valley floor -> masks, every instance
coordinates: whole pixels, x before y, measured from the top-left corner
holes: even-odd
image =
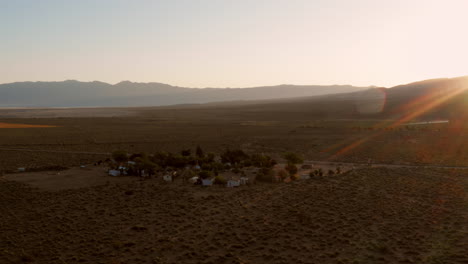
[[[231,189],[219,187],[204,188],[180,183],[166,184],[159,180],[110,181],[99,186],[55,191],[44,191],[10,180],[0,180],[0,263],[101,263],[105,264],[132,263],[468,263],[468,173],[462,170],[391,168],[369,168],[355,170],[344,174],[283,184],[258,184]]]

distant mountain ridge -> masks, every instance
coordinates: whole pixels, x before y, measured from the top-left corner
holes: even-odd
[[[316,96],[285,99],[269,101],[243,102],[237,103],[238,108],[248,112],[259,113],[267,113],[271,116],[288,113],[293,117],[305,116],[309,118],[341,118],[390,119],[401,120],[402,123],[410,121],[427,120],[441,120],[450,119],[452,123],[461,122],[468,126],[468,76],[452,78],[433,79],[401,85],[390,88],[370,88],[355,92]],[[227,105],[226,103],[215,104],[216,107],[236,107],[236,104]]]
[[[0,84],[0,107],[126,107],[149,106],[159,106],[179,104],[194,104],[214,102],[245,100],[260,100],[290,98],[306,96],[314,96],[330,94],[347,93],[365,90],[370,87],[357,87],[349,85],[333,85],[329,86],[313,85],[284,85],[247,88],[189,88],[173,86],[161,83],[136,83],[128,81],[124,81],[114,85],[98,81],[90,82],[81,82],[73,80],[58,82],[20,82],[4,84]]]

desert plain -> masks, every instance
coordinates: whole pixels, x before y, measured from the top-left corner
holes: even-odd
[[[0,109],[0,123],[23,124],[16,128],[0,128],[0,263],[101,263],[105,264],[142,263],[468,263],[468,180],[467,131],[453,128],[447,123],[415,125],[395,125],[393,120],[319,118],[304,111],[277,109],[265,111],[260,106],[232,107],[211,107],[202,105],[152,108],[54,109]],[[159,177],[143,180],[137,177],[109,177],[105,165],[94,165],[97,161],[109,158],[114,150],[123,150],[130,153],[166,151],[175,152],[200,145],[206,152],[220,153],[226,149],[241,149],[250,154],[261,153],[282,161],[282,152],[296,152],[315,167],[326,166],[316,161],[350,167],[341,173],[286,183],[257,182],[236,188],[197,186],[183,181],[165,182]],[[18,172],[18,168],[24,168],[27,172]]]

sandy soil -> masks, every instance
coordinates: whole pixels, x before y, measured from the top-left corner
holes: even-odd
[[[132,110],[134,108],[0,108],[0,118],[61,118],[65,117],[69,118],[84,117],[108,117],[127,116],[132,115],[136,112]]]
[[[5,128],[48,128],[53,127],[55,126],[43,125],[34,125],[26,124],[8,123],[0,123],[0,129]]]
[[[468,263],[468,195],[468,178],[466,172],[453,170],[425,170],[374,168],[358,170],[335,176],[283,184],[259,184],[232,189],[219,187],[206,188],[178,183],[166,184],[159,180],[116,182],[85,188],[54,191],[43,191],[15,181],[0,179],[0,263],[260,263]]]
[[[12,180],[30,185],[36,188],[49,191],[57,191],[69,189],[76,189],[97,186],[110,183],[128,182],[135,179],[132,177],[111,177],[107,175],[107,167],[101,166],[89,166],[84,168],[72,168],[68,170],[60,171],[31,172],[23,173],[8,174],[3,177],[6,180]]]
[[[167,108],[149,109],[94,109],[111,114],[116,113],[115,117],[91,117],[30,118],[44,111],[62,111],[51,109],[31,111],[29,118],[2,118],[0,122],[36,125],[46,125],[57,126],[52,128],[22,128],[0,129],[0,170],[16,171],[18,167],[37,168],[57,165],[71,167],[108,158],[106,154],[118,150],[124,150],[130,153],[165,151],[178,153],[183,149],[201,146],[205,152],[221,153],[228,148],[240,148],[249,153],[264,153],[278,159],[283,152],[289,151],[299,153],[307,160],[313,160],[364,163],[371,158],[374,163],[468,166],[468,152],[462,150],[468,148],[467,130],[457,131],[444,124],[391,128],[382,127],[378,121],[340,120],[313,120],[309,115],[284,113],[280,112],[273,114],[269,112],[225,109],[187,109],[179,107],[172,109]],[[131,116],[118,115],[120,110],[135,111]],[[71,113],[82,115],[81,109],[68,109]]]

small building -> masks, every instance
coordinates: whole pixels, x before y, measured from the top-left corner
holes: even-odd
[[[227,183],[227,187],[239,187],[241,183],[240,180],[228,180]]]
[[[211,179],[202,179],[202,186],[212,186],[213,184],[213,180]]]
[[[240,184],[243,185],[247,185],[248,183],[249,178],[245,177],[241,177],[240,180]]]
[[[116,176],[120,176],[121,174],[122,173],[118,170],[109,170],[108,173],[108,175],[116,177]]]
[[[199,178],[197,177],[193,177],[189,178],[188,182],[189,180],[189,182],[194,184],[195,183],[197,182]]]
[[[163,180],[167,182],[172,182],[173,179],[172,176],[173,175],[167,174],[163,176]]]

